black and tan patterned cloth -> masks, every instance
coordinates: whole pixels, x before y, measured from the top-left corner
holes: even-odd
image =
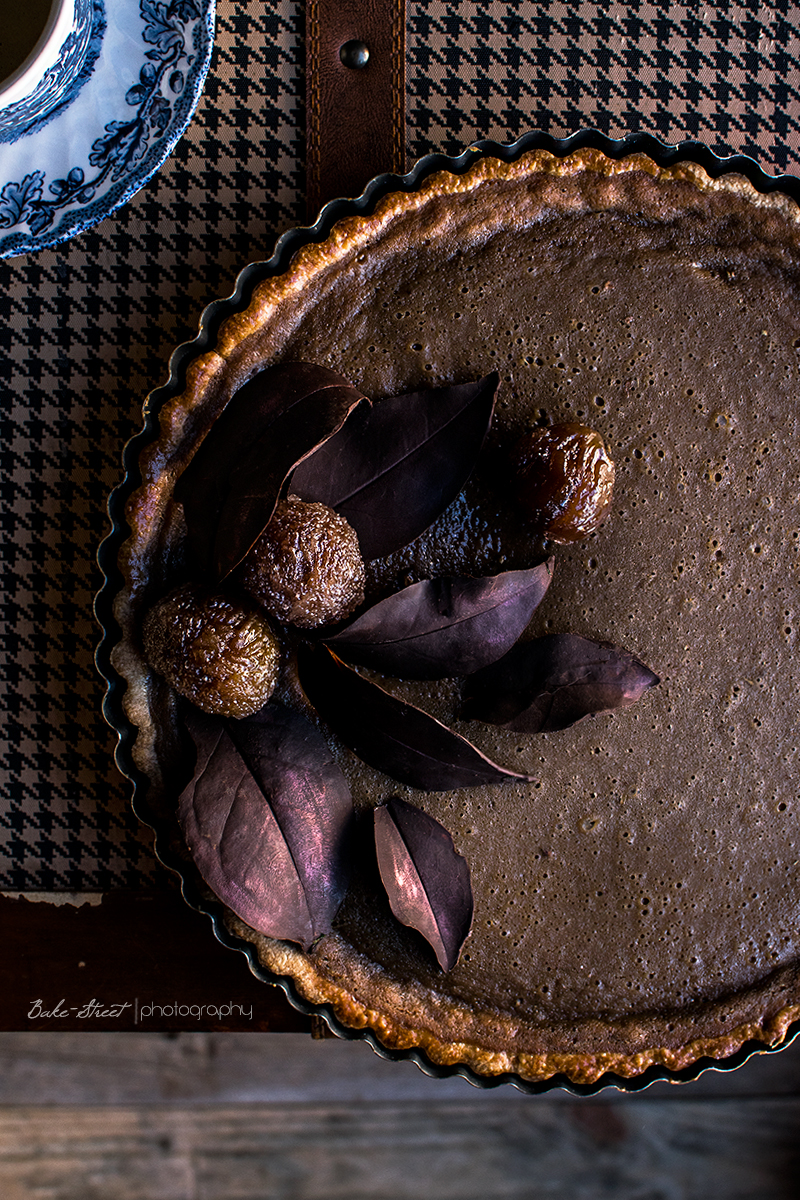
[[[160,877],[148,834],[128,811],[129,787],[113,765],[114,736],[101,717],[103,685],[92,663],[98,635],[91,604],[102,580],[94,556],[108,528],[106,497],[122,478],[121,448],[141,426],[141,406],[148,392],[165,381],[172,347],[193,337],[205,303],[232,292],[238,271],[249,261],[268,258],[281,231],[302,220],[304,173],[303,8],[294,0],[219,0],[215,54],[203,97],[188,131],[158,175],[121,211],[63,247],[0,262],[0,374],[4,680],[0,809],[0,889],[92,889],[141,885]],[[408,144],[410,161],[435,149],[454,153],[479,137],[507,142],[534,128],[560,137],[588,125],[614,137],[645,130],[669,142],[698,138],[718,153],[747,152],[769,173],[800,172],[800,9],[788,3],[586,4],[408,0]]]

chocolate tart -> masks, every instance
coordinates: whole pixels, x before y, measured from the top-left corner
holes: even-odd
[[[647,154],[592,137],[559,145],[543,138],[464,155],[443,171],[432,161],[408,178],[377,183],[353,206],[330,205],[313,231],[291,235],[271,262],[244,273],[235,297],[206,311],[199,340],[176,353],[170,385],[148,401],[146,430],[128,449],[129,480],[116,498],[117,531],[103,552],[118,551],[117,636],[104,672],[113,680],[106,711],[122,735],[121,765],[137,782],[139,811],[159,829],[159,854],[182,872],[189,895],[214,915],[219,936],[247,951],[256,970],[282,981],[297,1004],[324,1013],[334,1026],[438,1069],[537,1090],[552,1081],[590,1089],[610,1080],[642,1081],[782,1043],[800,1014],[800,803],[797,790],[800,597],[800,212],[789,181],[768,180],[748,159],[722,164],[697,147],[691,157],[646,140]],[[174,484],[236,390],[263,366],[293,359],[324,363],[376,398],[499,372],[502,385],[486,462],[443,518],[407,549],[371,568],[375,589],[443,573],[484,573],[531,564],[531,541],[501,501],[503,448],[535,422],[579,420],[600,430],[617,465],[612,517],[589,541],[558,551],[554,583],[532,622],[534,632],[568,631],[629,646],[662,680],[635,708],[586,720],[566,731],[531,737],[459,720],[456,685],[393,683],[392,688],[463,732],[492,758],[538,780],[431,794],[412,790],[365,766],[330,738],[361,810],[398,794],[445,824],[471,868],[476,918],[459,964],[445,975],[417,936],[395,923],[365,868],[328,935],[309,951],[259,935],[210,897],[194,872],[174,821],[175,799],[190,772],[177,699],[142,659],[142,611],[186,575],[185,526]]]

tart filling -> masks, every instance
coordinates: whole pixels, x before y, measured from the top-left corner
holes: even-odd
[[[301,249],[286,273],[260,285],[246,311],[224,322],[215,348],[189,365],[186,390],[162,409],[160,436],[141,458],[142,483],[130,500],[117,616],[124,634],[113,661],[127,682],[126,711],[139,732],[133,755],[150,780],[153,806],[170,822],[187,772],[176,697],[143,660],[140,626],[146,609],[190,574],[183,507],[174,497],[175,484],[234,393],[267,364],[299,360],[325,364],[373,398],[500,373],[498,407],[482,464],[444,516],[404,550],[367,564],[366,591],[375,595],[443,574],[487,575],[531,566],[532,534],[510,505],[503,475],[510,448],[536,427],[580,421],[599,430],[617,467],[607,520],[586,541],[557,550],[557,580],[531,622],[533,634],[570,633],[632,647],[659,674],[662,684],[634,709],[535,737],[460,720],[459,689],[449,681],[400,683],[393,690],[471,738],[485,755],[535,779],[427,794],[389,779],[331,742],[360,810],[397,798],[415,805],[445,826],[470,866],[475,903],[473,927],[457,965],[445,975],[416,934],[396,924],[368,869],[351,886],[332,932],[307,950],[258,935],[231,913],[230,928],[313,1003],[328,1003],[345,1026],[369,1029],[389,1047],[419,1047],[435,1063],[463,1063],[486,1075],[512,1071],[531,1081],[562,1073],[588,1083],[609,1072],[631,1077],[655,1062],[678,1069],[705,1055],[725,1057],[751,1038],[776,1043],[800,1014],[797,757],[797,573],[800,568],[800,457],[796,400],[800,378],[800,238],[797,206],[785,196],[762,196],[739,176],[713,181],[691,164],[662,170],[640,155],[616,162],[584,150],[563,160],[538,151],[511,165],[483,158],[466,176],[435,175],[413,193],[388,196],[372,216],[342,220],[325,242]]]

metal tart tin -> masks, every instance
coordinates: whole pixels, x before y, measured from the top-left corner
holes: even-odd
[[[132,805],[137,816],[155,832],[155,851],[160,861],[179,876],[186,903],[209,916],[215,936],[224,945],[245,955],[253,975],[267,983],[280,986],[290,1003],[305,1015],[321,1017],[338,1038],[367,1042],[377,1054],[393,1062],[411,1061],[432,1078],[461,1077],[476,1088],[491,1089],[508,1083],[523,1093],[534,1095],[560,1089],[576,1096],[592,1096],[608,1088],[628,1093],[640,1093],[656,1082],[687,1083],[709,1070],[724,1072],[738,1069],[755,1054],[774,1053],[787,1047],[800,1033],[800,1022],[791,1027],[783,1041],[773,1047],[756,1040],[746,1042],[736,1053],[724,1059],[702,1058],[680,1071],[654,1065],[632,1079],[607,1073],[591,1084],[576,1083],[561,1073],[541,1081],[527,1080],[512,1072],[486,1077],[463,1065],[439,1065],[417,1049],[391,1049],[382,1044],[372,1032],[343,1026],[329,1006],[310,1003],[299,994],[292,978],[272,974],[259,963],[255,947],[232,933],[223,920],[224,907],[204,888],[183,844],[174,814],[154,809],[148,796],[148,781],[134,764],[131,749],[137,735],[121,705],[126,684],[112,665],[111,654],[121,635],[113,613],[115,598],[123,585],[117,557],[129,531],[124,514],[127,502],[141,482],[138,457],[158,437],[160,408],[184,389],[188,364],[215,346],[220,325],[228,317],[245,311],[258,284],[283,273],[302,246],[324,240],[340,218],[371,214],[379,201],[392,192],[412,192],[437,171],[465,174],[482,156],[512,163],[529,151],[544,150],[560,158],[582,149],[597,150],[614,161],[636,153],[646,155],[663,168],[686,162],[701,165],[712,179],[729,174],[743,175],[762,195],[779,192],[800,203],[800,178],[790,175],[768,176],[753,158],[740,154],[720,157],[696,140],[669,145],[648,134],[634,134],[616,141],[594,130],[582,130],[562,140],[534,131],[506,146],[486,140],[474,143],[455,158],[433,153],[423,158],[405,175],[384,174],[373,179],[357,199],[338,198],[325,205],[313,226],[291,229],[280,238],[270,259],[250,264],[239,274],[233,295],[210,303],[201,316],[198,337],[178,347],[171,356],[168,381],[148,395],[143,406],[144,428],[123,447],[124,478],[107,501],[111,530],[99,548],[97,558],[105,581],[95,600],[95,615],[103,633],[94,660],[106,686],[102,713],[119,738],[114,756],[118,767],[133,787]]]

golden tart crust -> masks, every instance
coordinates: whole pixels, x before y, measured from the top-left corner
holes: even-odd
[[[662,687],[633,710],[535,740],[470,726],[463,729],[489,756],[541,774],[540,784],[406,797],[445,823],[472,866],[477,922],[457,969],[442,976],[358,887],[347,900],[335,931],[310,952],[260,936],[230,913],[226,922],[269,970],[292,979],[299,994],[394,1049],[418,1048],[431,1062],[540,1082],[560,1073],[583,1085],[609,1074],[632,1078],[655,1064],[679,1071],[703,1057],[727,1058],[749,1040],[776,1045],[800,1016],[797,759],[793,645],[800,517],[800,440],[793,400],[800,382],[800,220],[796,203],[782,194],[763,195],[739,175],[714,180],[693,163],[662,169],[641,154],[615,161],[585,149],[562,160],[539,150],[511,163],[481,157],[464,175],[435,174],[413,191],[386,196],[372,216],[342,219],[324,242],[302,248],[285,273],[258,285],[246,310],[224,321],[215,348],[190,362],[184,391],[162,406],[159,437],[141,454],[142,481],[127,505],[131,536],[119,559],[125,582],[115,610],[123,633],[113,663],[127,682],[126,713],[139,732],[132,754],[165,821],[174,809],[179,738],[173,697],[142,661],[139,638],[142,611],[185,573],[183,512],[171,497],[176,480],[231,395],[258,369],[273,362],[303,358],[328,364],[375,397],[474,377],[496,367],[504,380],[497,420],[497,448],[538,417],[590,420],[605,435],[617,464],[616,508],[607,528],[559,558],[550,595],[536,623],[625,643],[662,676]],[[478,483],[419,544],[378,570],[379,582],[442,571],[488,572],[524,562],[525,546]],[[340,751],[359,807],[405,791]],[[422,703],[451,724],[457,716],[453,688],[435,685]]]

